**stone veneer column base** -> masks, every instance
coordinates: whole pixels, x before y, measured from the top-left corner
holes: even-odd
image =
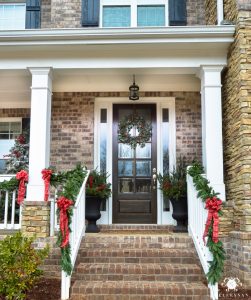
[[[49,202],[39,201],[25,201],[23,205],[22,216],[21,229],[22,233],[23,233],[28,236],[36,236],[36,238],[42,238],[49,237],[50,231],[50,204]]]
[[[224,277],[235,277],[239,279],[243,285],[242,289],[243,288],[251,290],[251,232],[231,231],[228,237],[223,238],[223,242],[227,253],[227,259],[225,264],[225,268]]]

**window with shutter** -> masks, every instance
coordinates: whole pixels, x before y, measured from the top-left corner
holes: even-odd
[[[187,15],[186,4],[186,0],[169,0],[169,25],[172,26],[185,26],[187,23]]]
[[[40,0],[27,0],[26,3],[26,28],[29,29],[33,29],[40,28]]]
[[[98,27],[99,25],[99,19],[100,1],[98,0],[82,0],[82,25],[86,27]]]

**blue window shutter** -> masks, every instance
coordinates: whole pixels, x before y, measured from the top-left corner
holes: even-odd
[[[99,25],[99,19],[100,1],[98,0],[82,0],[82,26],[89,27],[98,27]]]
[[[26,0],[26,29],[33,29],[40,28],[40,0]]]
[[[186,0],[169,0],[169,25],[172,26],[183,26],[187,25],[187,15],[186,4]]]

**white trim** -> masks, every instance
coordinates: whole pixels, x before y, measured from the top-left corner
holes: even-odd
[[[224,7],[223,0],[217,0],[217,24],[220,25],[224,18]]]
[[[157,172],[162,172],[163,168],[162,157],[163,157],[162,148],[162,140],[161,138],[162,134],[161,130],[162,116],[162,108],[169,108],[169,124],[170,122],[169,131],[169,150],[170,148],[169,162],[170,166],[175,166],[176,162],[176,126],[175,103],[175,97],[141,97],[137,103],[141,104],[152,103],[156,104],[157,130]],[[132,103],[132,101],[125,97],[111,97],[107,98],[99,97],[95,98],[94,107],[94,168],[98,167],[99,161],[99,147],[100,137],[98,127],[100,116],[100,109],[103,108],[107,109],[108,138],[107,141],[107,170],[108,174],[112,175],[112,133],[113,111],[113,104],[119,103],[120,104]],[[158,189],[157,196],[157,224],[174,224],[174,221],[171,216],[172,211],[167,212],[163,212],[162,194]],[[107,203],[107,212],[101,212],[101,218],[99,223],[104,224],[112,224],[112,198],[111,196]],[[108,179],[112,184],[112,176]]]
[[[117,28],[113,29],[109,28],[68,29],[55,29],[49,30],[45,29],[37,30],[22,30],[16,31],[12,30],[0,31],[0,45],[62,45],[65,47],[66,44],[70,45],[91,44],[131,44],[135,43],[139,44],[152,43],[197,43],[208,43],[212,42],[221,43],[230,43],[234,41],[233,37],[235,30],[235,26],[229,25],[227,26],[199,26],[161,27],[147,28],[143,27],[133,28]]]
[[[20,117],[3,117],[5,118],[0,117],[0,122],[18,122],[22,123],[22,118]]]

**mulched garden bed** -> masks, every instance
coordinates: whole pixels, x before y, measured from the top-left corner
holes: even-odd
[[[59,279],[55,279],[41,278],[34,286],[32,290],[28,292],[26,299],[27,300],[60,300],[61,292],[61,282]],[[0,296],[0,300],[5,300],[5,297]]]

